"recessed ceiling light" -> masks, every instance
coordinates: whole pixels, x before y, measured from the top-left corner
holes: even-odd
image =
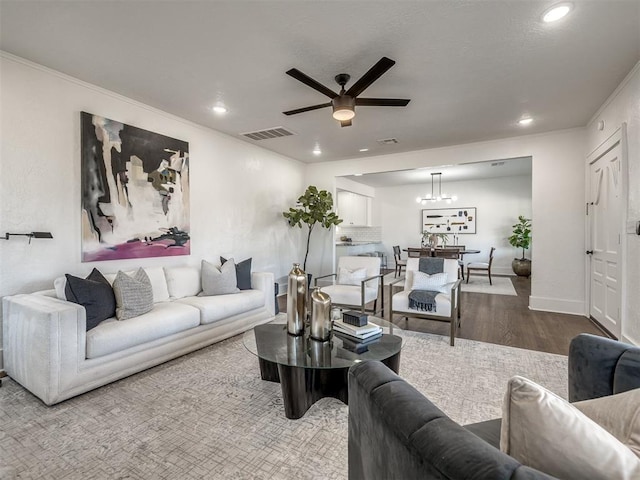
[[[213,107],[213,111],[217,114],[225,114],[228,112],[227,108],[222,105],[217,105]]]
[[[322,154],[322,152],[320,148],[318,147],[316,147],[313,151],[312,153],[317,156]]]
[[[518,121],[518,124],[522,126],[526,126],[530,125],[533,121],[533,119],[529,117],[525,118],[523,118]]]
[[[542,20],[546,23],[554,22],[566,16],[571,10],[573,5],[570,3],[561,3],[556,5],[555,5],[546,11],[543,15]]]
[[[364,175],[361,173],[357,173],[353,175],[356,176],[358,177]]]
[[[358,150],[361,152],[365,152],[369,151],[369,148],[362,148]]]

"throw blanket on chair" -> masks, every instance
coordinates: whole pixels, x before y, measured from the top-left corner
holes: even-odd
[[[431,312],[436,312],[436,303],[435,298],[439,292],[438,291],[424,290],[412,290],[409,294],[409,308],[422,311]],[[419,271],[430,275],[444,272],[444,258],[428,257],[421,257],[419,260]]]

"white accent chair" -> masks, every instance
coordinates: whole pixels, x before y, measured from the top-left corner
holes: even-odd
[[[393,322],[393,315],[402,315],[407,322],[409,317],[451,323],[450,336],[450,345],[453,346],[457,327],[460,328],[460,287],[461,281],[458,277],[459,266],[457,259],[443,259],[443,270],[446,274],[446,286],[449,293],[440,293],[435,297],[436,307],[436,312],[426,312],[409,308],[409,294],[412,289],[414,272],[418,271],[420,258],[408,258],[405,277],[394,281],[389,285],[390,311],[389,321]],[[394,294],[393,289],[395,284],[404,281],[403,290]]]
[[[318,280],[333,277],[333,284],[321,287],[321,291],[329,295],[333,305],[358,309],[362,312],[370,312],[374,314],[377,312],[377,302],[380,291],[381,303],[380,316],[384,316],[384,293],[382,288],[381,259],[380,257],[358,256],[341,256],[338,261],[338,272],[315,278],[315,286],[318,286]],[[373,309],[367,309],[365,305],[374,302]]]

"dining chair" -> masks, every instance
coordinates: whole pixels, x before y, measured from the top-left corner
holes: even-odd
[[[486,271],[488,275],[489,279],[490,285],[492,285],[491,273],[491,269],[494,253],[496,249],[495,247],[491,247],[488,264],[487,262],[471,262],[467,264],[467,277],[466,282],[468,285],[470,276],[472,271],[478,271],[482,272]]]
[[[463,271],[463,267],[460,266],[459,253],[459,249],[452,247],[444,247],[435,249],[434,254],[435,258],[436,257],[451,259],[455,259],[458,263],[458,277],[464,279]]]
[[[394,257],[395,263],[395,269],[394,278],[397,278],[397,276],[402,274],[402,269],[405,268],[406,270],[406,260],[402,260],[401,257],[401,251],[400,246],[393,246]]]
[[[449,248],[453,248],[458,250],[459,254],[458,255],[458,262],[460,270],[460,276],[463,281],[465,279],[464,274],[464,261],[463,256],[465,255],[459,252],[466,250],[466,246],[464,245],[454,245],[449,247]]]

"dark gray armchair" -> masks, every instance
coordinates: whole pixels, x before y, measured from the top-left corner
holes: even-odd
[[[350,480],[401,479],[489,479],[498,480],[502,479],[525,480],[555,478],[523,465],[499,450],[500,419],[492,420],[463,427],[453,421],[424,396],[380,362],[362,362],[349,370],[349,437],[348,441],[349,475]],[[640,387],[640,348],[597,336],[582,334],[572,340],[569,357],[569,400],[573,402],[619,393]]]

